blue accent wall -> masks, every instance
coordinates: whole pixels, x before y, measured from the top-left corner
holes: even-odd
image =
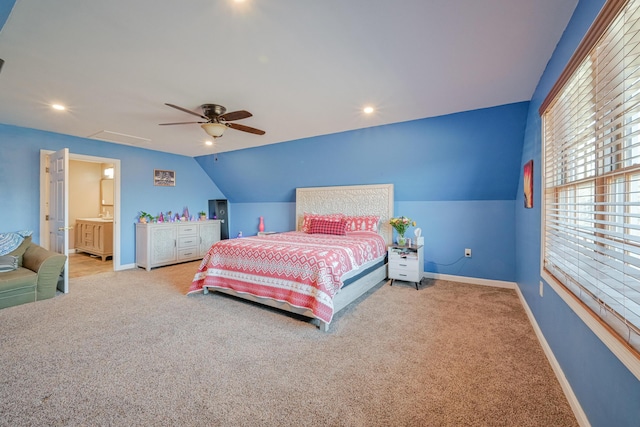
[[[541,215],[542,185],[541,177],[542,151],[541,121],[538,111],[539,107],[557,79],[600,10],[604,4],[604,0],[581,0],[578,5],[541,79],[532,99],[528,116],[520,168],[530,159],[534,159],[534,209],[523,209],[523,196],[519,191],[515,214],[517,282],[543,333],[592,426],[640,426],[640,382],[605,346],[550,287],[545,284],[544,298],[539,296],[541,256]],[[519,186],[523,184],[521,176]]]
[[[117,159],[121,159],[121,264],[126,265],[135,263],[135,223],[140,210],[156,215],[162,211],[181,212],[186,205],[193,215],[201,210],[208,211],[208,199],[224,198],[223,194],[208,177],[193,158],[105,142],[7,125],[0,125],[0,204],[0,231],[11,231],[27,229],[34,231],[34,240],[39,242],[40,204],[40,149],[56,151],[68,147],[71,153]],[[153,184],[153,169],[175,170],[176,174],[176,187],[160,187]]]
[[[529,103],[523,102],[490,108],[315,137],[254,148],[198,157],[195,158],[232,203],[263,202],[295,202],[295,187],[391,183],[395,184],[395,199],[402,201],[514,200],[519,176],[518,164],[522,151],[522,140]]]
[[[195,158],[211,178],[230,199],[230,236],[236,236],[241,230],[244,236],[257,234],[258,218],[264,216],[267,230],[284,231],[295,229],[295,187],[394,183],[395,214],[408,216],[417,222],[425,237],[425,270],[429,272],[505,281],[515,281],[515,202],[520,171],[519,164],[529,102],[513,104],[400,123],[369,128]],[[472,248],[473,258],[464,258],[464,248]]]

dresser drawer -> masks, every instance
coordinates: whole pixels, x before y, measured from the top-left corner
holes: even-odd
[[[198,233],[197,225],[187,225],[183,226],[182,225],[178,226],[178,236],[196,236]]]
[[[199,258],[198,249],[197,245],[189,248],[183,248],[178,250],[177,257],[178,261],[189,260],[197,258]]]
[[[194,247],[198,245],[199,241],[199,239],[197,235],[192,235],[194,236],[179,236],[178,239],[178,248]]]

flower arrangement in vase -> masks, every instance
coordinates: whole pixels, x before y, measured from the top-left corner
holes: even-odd
[[[398,238],[397,241],[398,245],[404,246],[406,243],[406,239],[404,235],[407,230],[410,226],[416,226],[416,222],[404,216],[400,216],[402,217],[392,218],[388,221],[398,234]]]
[[[143,211],[140,211],[139,216],[139,222],[142,223],[151,223],[154,219],[154,217],[150,214]]]

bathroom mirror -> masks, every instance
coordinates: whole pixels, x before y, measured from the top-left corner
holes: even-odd
[[[101,206],[112,206],[114,203],[114,193],[113,180],[109,179],[101,179]]]

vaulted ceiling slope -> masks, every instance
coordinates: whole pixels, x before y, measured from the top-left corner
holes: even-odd
[[[191,156],[197,156],[482,108],[530,100],[536,85],[576,5],[578,0],[404,0],[363,0],[308,2],[293,0],[191,0],[184,2],[164,0],[112,0],[103,2],[18,0],[11,10],[11,0],[0,6],[0,24],[6,19],[0,34],[0,55],[6,61],[0,76],[0,122],[83,137],[91,136],[150,149]],[[207,136],[198,124],[162,126],[158,123],[199,120],[193,116],[163,105],[169,102],[197,112],[200,104],[217,103],[232,111],[246,109],[254,115],[237,123],[266,130],[264,137],[229,129],[211,147],[204,145]],[[49,109],[52,102],[68,106],[63,113]],[[361,112],[365,104],[375,107],[375,113],[366,116]]]
[[[522,145],[530,102],[521,102],[512,104],[333,134],[278,144],[197,157],[195,159],[227,198],[234,203],[294,202],[296,187],[394,183],[395,201],[440,201],[515,200],[521,171]]]

